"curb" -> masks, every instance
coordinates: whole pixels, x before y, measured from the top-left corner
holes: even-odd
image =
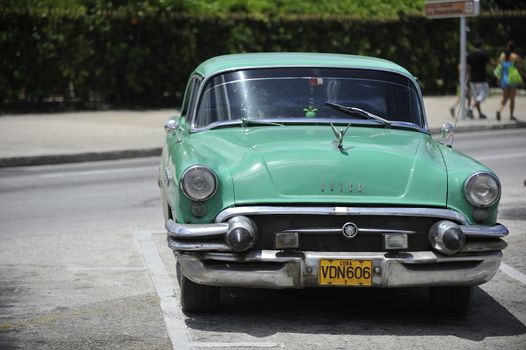
[[[92,152],[73,154],[32,156],[20,157],[0,158],[0,168],[43,165],[47,165],[71,163],[111,160],[136,158],[160,156],[162,148],[153,148],[133,150],[110,151],[104,152]],[[480,125],[464,125],[455,127],[455,132],[469,132],[482,131],[526,128],[526,122],[518,122],[516,123]],[[440,128],[431,128],[430,131],[432,135],[440,135]]]
[[[20,157],[0,158],[0,168],[7,167],[32,166],[37,165],[47,165],[84,162],[123,159],[159,156],[161,155],[161,148],[149,148],[151,149],[128,150],[100,152],[93,152],[73,154],[53,155],[32,156],[24,157]]]

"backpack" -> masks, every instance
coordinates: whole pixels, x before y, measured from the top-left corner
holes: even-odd
[[[512,64],[509,68],[509,75],[508,73],[509,83],[511,85],[515,85],[515,86],[524,84],[523,83],[523,80],[517,68]]]
[[[515,86],[523,84],[523,80],[518,70],[512,62],[508,67],[508,74],[503,76],[503,61],[496,66],[496,67],[493,72],[494,75],[497,79],[502,80],[505,85],[511,85]]]

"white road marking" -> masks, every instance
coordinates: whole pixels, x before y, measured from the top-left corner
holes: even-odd
[[[120,168],[114,169],[94,170],[78,171],[66,172],[62,172],[46,174],[41,174],[36,176],[43,178],[55,178],[75,176],[86,176],[106,174],[115,174],[132,172],[145,171],[157,170],[159,167],[151,166],[145,166],[143,167]]]
[[[500,270],[501,271],[510,277],[511,277],[517,280],[523,284],[526,285],[526,275],[505,263],[501,263]]]
[[[192,350],[195,348],[273,348],[282,346],[279,343],[263,342],[193,342],[184,321],[185,317],[180,308],[177,299],[174,295],[174,289],[172,285],[152,236],[152,232],[141,231],[134,234],[137,241],[146,266],[159,299],[168,334],[174,349],[181,350]]]
[[[233,343],[227,342],[221,343],[223,342],[197,342],[192,344],[197,348],[232,348],[239,347],[248,348],[252,347],[263,348],[274,348],[280,345],[277,343],[255,342],[239,342]]]
[[[175,350],[188,350],[193,349],[192,341],[186,325],[184,321],[185,317],[179,307],[178,302],[174,295],[174,289],[171,283],[154,241],[150,232],[138,232],[134,235],[137,241],[146,266],[149,272],[153,285],[160,300],[160,304],[169,337]]]
[[[522,152],[518,153],[512,153],[496,155],[477,156],[473,156],[474,159],[483,161],[487,160],[500,159],[515,158],[526,157],[526,152]]]

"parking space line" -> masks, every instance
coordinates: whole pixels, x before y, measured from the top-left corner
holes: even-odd
[[[135,237],[138,243],[140,251],[143,257],[145,265],[149,272],[155,290],[160,300],[160,304],[169,338],[174,349],[183,350],[189,350],[193,349],[192,341],[186,325],[184,321],[184,316],[179,307],[177,299],[174,296],[174,289],[171,283],[162,260],[151,233],[142,231],[135,233]]]
[[[526,285],[526,275],[505,263],[501,263],[500,270],[501,271],[510,277],[511,277],[517,280],[523,284]]]
[[[237,347],[248,348],[274,348],[279,346],[279,343],[256,342],[238,342],[234,343],[226,342],[197,342],[192,344],[197,348],[233,348]]]

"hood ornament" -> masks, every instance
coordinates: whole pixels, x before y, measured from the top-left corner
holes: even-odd
[[[343,151],[343,139],[345,135],[349,128],[350,128],[351,124],[349,121],[349,123],[345,129],[341,129],[338,131],[335,127],[332,122],[330,124],[333,132],[336,138],[336,140],[332,142],[336,147],[338,150]]]

